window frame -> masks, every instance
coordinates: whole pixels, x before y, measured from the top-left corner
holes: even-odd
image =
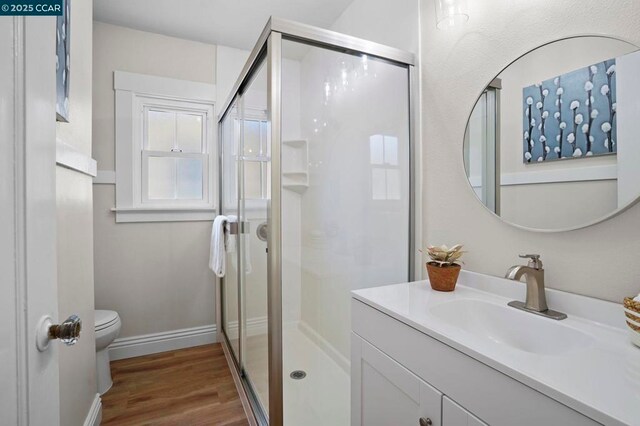
[[[382,162],[376,163],[370,161],[371,175],[371,190],[372,202],[380,204],[384,203],[391,204],[401,202],[403,198],[401,193],[399,198],[389,198],[389,186],[388,188],[389,171],[398,171],[399,176],[402,176],[401,171],[400,157],[401,153],[400,137],[396,136],[379,133],[380,134],[371,135],[369,139],[370,146],[373,137],[380,137],[382,144]],[[376,171],[384,171],[385,181],[385,198],[374,198],[374,183],[373,172]],[[392,138],[396,139],[396,164],[387,161],[386,154],[386,138]],[[400,189],[402,186],[402,181],[400,181]],[[371,155],[371,147],[370,149],[370,157]]]
[[[264,198],[244,198],[244,210],[249,211],[257,210],[261,211],[265,209],[269,200],[269,184],[270,146],[270,135],[268,131],[269,121],[268,115],[266,109],[249,106],[242,108],[236,104],[235,111],[231,110],[228,114],[233,139],[232,150],[229,154],[238,168],[241,161],[261,162],[261,191]],[[261,149],[265,150],[258,155],[244,155],[242,143],[243,131],[244,122],[248,120],[251,121],[257,121],[266,125],[264,147],[261,140]],[[236,208],[237,198],[237,188],[238,181],[226,180],[227,184],[233,183],[233,187],[226,186],[223,188],[224,194],[223,200],[226,210],[232,210]]]
[[[135,128],[132,143],[139,146],[139,150],[134,145],[134,176],[140,176],[140,206],[161,208],[166,206],[174,208],[178,207],[185,208],[210,207],[214,205],[209,189],[213,183],[209,171],[212,170],[211,164],[212,136],[213,129],[212,127],[213,105],[209,105],[198,102],[186,101],[180,101],[151,96],[141,96],[135,96],[136,110],[141,111],[141,120]],[[202,199],[148,199],[148,161],[149,157],[180,158],[201,158],[203,166]],[[148,114],[150,110],[157,111],[165,111],[174,113],[183,112],[193,113],[195,115],[200,115],[203,119],[203,129],[201,152],[163,151],[149,149],[148,132]]]
[[[254,162],[260,164],[260,186],[261,198],[247,198],[245,193],[245,203],[252,207],[258,208],[270,198],[268,183],[268,169],[270,162],[270,145],[268,129],[269,123],[267,111],[263,109],[246,106],[245,105],[242,118],[236,118],[234,128],[237,133],[237,138],[244,137],[245,125],[246,121],[258,122],[259,132],[259,138],[260,152],[256,155],[246,155],[244,152],[244,144],[240,144],[240,141],[237,142],[238,152],[236,155],[246,164],[246,162]],[[263,122],[265,125],[264,135],[262,127]]]
[[[209,195],[208,190],[210,177],[209,174],[209,160],[207,154],[173,152],[145,150],[141,152],[141,159],[140,163],[141,169],[141,205],[145,207],[155,207],[159,208],[167,206],[170,207],[191,207],[208,206],[211,204],[208,199]],[[148,165],[150,158],[170,158],[174,159],[181,158],[196,158],[202,160],[203,168],[202,172],[203,176],[202,181],[202,199],[183,199],[179,198],[169,199],[151,199],[148,195],[149,184]]]
[[[116,214],[116,222],[196,221],[201,220],[213,220],[216,210],[216,199],[217,121],[215,114],[215,85],[116,71],[114,75],[116,136],[116,206],[113,210]],[[148,199],[148,159],[152,157],[191,158],[202,158],[203,165],[202,199]],[[200,152],[160,151],[148,149],[148,112],[154,110],[163,110],[176,113],[183,111],[203,116],[203,144]]]

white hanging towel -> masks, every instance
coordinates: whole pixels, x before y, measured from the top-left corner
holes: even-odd
[[[228,224],[238,222],[237,216],[233,215],[226,216],[220,215],[214,219],[211,235],[209,267],[219,277],[224,277],[226,272],[226,253],[235,253],[237,245],[236,240],[238,235],[230,235],[225,230]],[[250,242],[247,238],[243,240],[244,254],[243,258],[245,273],[251,273],[252,269],[250,251]]]
[[[228,220],[227,216],[219,215],[214,220],[211,234],[210,251],[209,268],[219,277],[224,277],[226,270],[226,257],[225,230],[225,226]]]

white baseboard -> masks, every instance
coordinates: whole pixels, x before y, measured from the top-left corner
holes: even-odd
[[[247,336],[264,335],[268,334],[268,319],[265,315],[265,317],[252,318],[247,320]]]
[[[313,342],[316,344],[348,374],[350,374],[350,361],[323,337],[304,321],[298,321],[298,329]]]
[[[129,358],[180,349],[208,344],[217,342],[217,331],[215,325],[204,326],[158,333],[136,336],[120,338],[116,339],[113,344],[109,347],[110,360],[116,360]]]
[[[101,422],[102,416],[102,404],[100,394],[96,393],[92,404],[86,418],[84,422],[84,426],[99,426]]]
[[[268,320],[266,316],[264,317],[251,318],[247,320],[246,333],[248,337],[260,335],[266,335],[268,331]],[[238,321],[230,321],[228,324],[227,337],[230,339],[238,339]]]

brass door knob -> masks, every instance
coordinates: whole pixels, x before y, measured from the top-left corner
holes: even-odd
[[[37,329],[36,342],[38,350],[45,351],[48,347],[49,341],[58,339],[63,343],[68,346],[74,345],[78,341],[82,327],[82,320],[76,315],[72,315],[60,324],[53,324],[51,317],[47,316],[41,318]]]
[[[433,424],[432,420],[429,418],[425,418],[423,417],[419,419],[419,425],[422,426],[432,426]]]

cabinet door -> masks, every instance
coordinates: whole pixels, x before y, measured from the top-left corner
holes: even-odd
[[[370,344],[353,334],[352,339],[352,426],[417,426],[426,425],[441,426],[441,410],[442,394]]]
[[[442,405],[442,426],[488,426],[488,425],[445,396],[443,396]]]

